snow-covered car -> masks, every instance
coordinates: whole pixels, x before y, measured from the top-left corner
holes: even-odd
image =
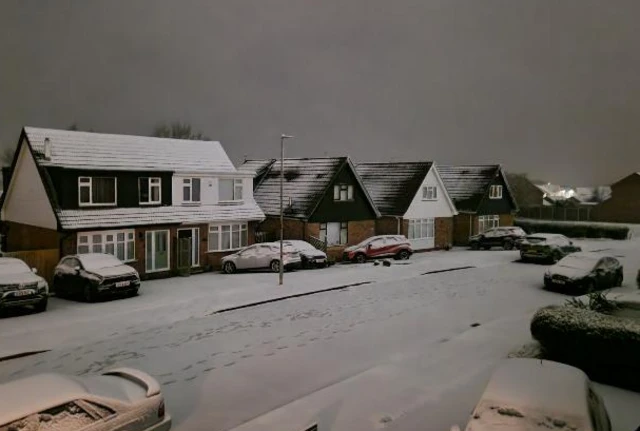
[[[54,271],[53,288],[58,296],[69,296],[80,295],[86,302],[93,302],[102,297],[109,295],[118,295],[133,296],[137,295],[140,287],[140,275],[134,268],[125,264],[116,257],[110,254],[98,253],[88,253],[65,256],[61,259]]]
[[[125,368],[118,368],[95,375],[79,377],[53,373],[39,374],[11,381],[0,385],[0,392],[3,396],[0,405],[0,431],[59,430],[74,431],[112,430],[143,431],[168,431],[171,427],[172,419],[165,409],[165,403],[159,383],[151,376],[137,369]]]
[[[572,253],[582,251],[580,246],[574,245],[573,241],[561,234],[539,233],[526,236],[519,244],[520,255],[523,262],[532,261],[543,261],[555,263],[564,257]]]
[[[280,272],[280,248],[279,243],[259,243],[245,247],[236,252],[222,258],[221,263],[223,272],[230,274],[239,271],[269,269],[274,272]],[[291,251],[286,251],[283,246],[283,258],[284,270],[289,270],[301,267],[301,258],[299,253]]]
[[[48,303],[49,289],[48,285],[44,278],[37,275],[35,268],[29,268],[24,261],[16,258],[6,257],[0,257],[0,310],[12,307],[33,306],[36,311],[41,312],[45,311]]]
[[[549,430],[611,431],[611,422],[605,405],[601,397],[594,389],[589,378],[582,370],[565,364],[546,360],[523,358],[512,358],[501,362],[493,373],[487,386],[471,415],[465,431],[522,430]],[[460,430],[457,426],[450,430]]]
[[[565,257],[547,270],[544,275],[544,284],[546,288],[556,288],[560,287],[567,290],[575,290],[586,292],[621,286],[623,281],[623,266],[614,256],[604,256],[599,254],[587,252],[576,252]]]
[[[299,253],[301,260],[301,268],[326,267],[328,262],[326,253],[316,248],[311,244],[305,241],[299,240],[283,240],[284,251],[290,252]]]
[[[392,257],[397,260],[404,260],[409,259],[413,252],[410,242],[404,235],[377,235],[369,238],[356,245],[345,248],[343,252],[343,261],[350,261],[358,263],[363,263],[368,260],[381,258]]]
[[[469,237],[469,245],[471,249],[476,250],[481,249],[488,250],[494,247],[502,247],[506,250],[511,250],[515,247],[519,246],[520,240],[526,236],[526,232],[522,228],[514,226],[505,226],[488,229],[482,233]]]

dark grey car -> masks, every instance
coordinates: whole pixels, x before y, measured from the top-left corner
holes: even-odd
[[[586,252],[579,252],[570,254],[548,269],[544,276],[544,284],[546,288],[559,288],[563,290],[571,290],[586,293],[592,291],[621,286],[623,281],[623,266],[615,257]]]

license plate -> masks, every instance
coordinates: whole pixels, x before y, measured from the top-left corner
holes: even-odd
[[[325,261],[325,259],[323,258],[319,258],[321,259],[316,259],[315,262],[318,263],[324,263]]]
[[[129,286],[130,282],[131,281],[120,281],[115,283],[115,287],[119,288],[120,287],[124,287]]]
[[[554,283],[564,285],[565,283],[565,281],[563,280],[554,280]]]
[[[35,291],[31,289],[26,289],[28,290],[19,290],[14,292],[13,295],[13,296],[18,297],[27,296],[35,294]]]

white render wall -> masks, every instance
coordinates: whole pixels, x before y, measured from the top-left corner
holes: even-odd
[[[217,205],[219,200],[218,191],[218,178],[243,178],[243,202],[253,202],[253,177],[245,174],[217,176],[205,175],[207,176],[195,174],[191,175],[181,174],[174,174],[172,178],[172,205],[183,205],[183,180],[187,178],[201,178],[201,205]]]
[[[454,209],[450,205],[446,197],[446,192],[435,174],[435,167],[432,167],[429,171],[417,193],[404,216],[405,219],[418,219],[444,217],[453,217],[454,213]],[[437,200],[431,201],[426,201],[422,199],[422,189],[427,186],[437,186]]]
[[[6,202],[4,206],[2,216],[3,220],[56,230],[57,226],[56,218],[42,182],[35,162],[26,142],[23,142],[9,187],[5,198]]]

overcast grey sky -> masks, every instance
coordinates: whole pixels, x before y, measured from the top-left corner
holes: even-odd
[[[149,134],[159,121],[185,120],[212,138],[222,142],[233,161],[248,157],[278,157],[280,132],[294,134],[296,139],[287,143],[290,156],[350,155],[357,161],[432,159],[442,163],[502,163],[508,169],[555,182],[581,184],[608,183],[640,169],[640,0],[614,0],[252,0],[202,1],[188,0],[0,0],[0,146],[15,145],[22,125],[64,128],[75,122],[81,128],[114,133]]]

